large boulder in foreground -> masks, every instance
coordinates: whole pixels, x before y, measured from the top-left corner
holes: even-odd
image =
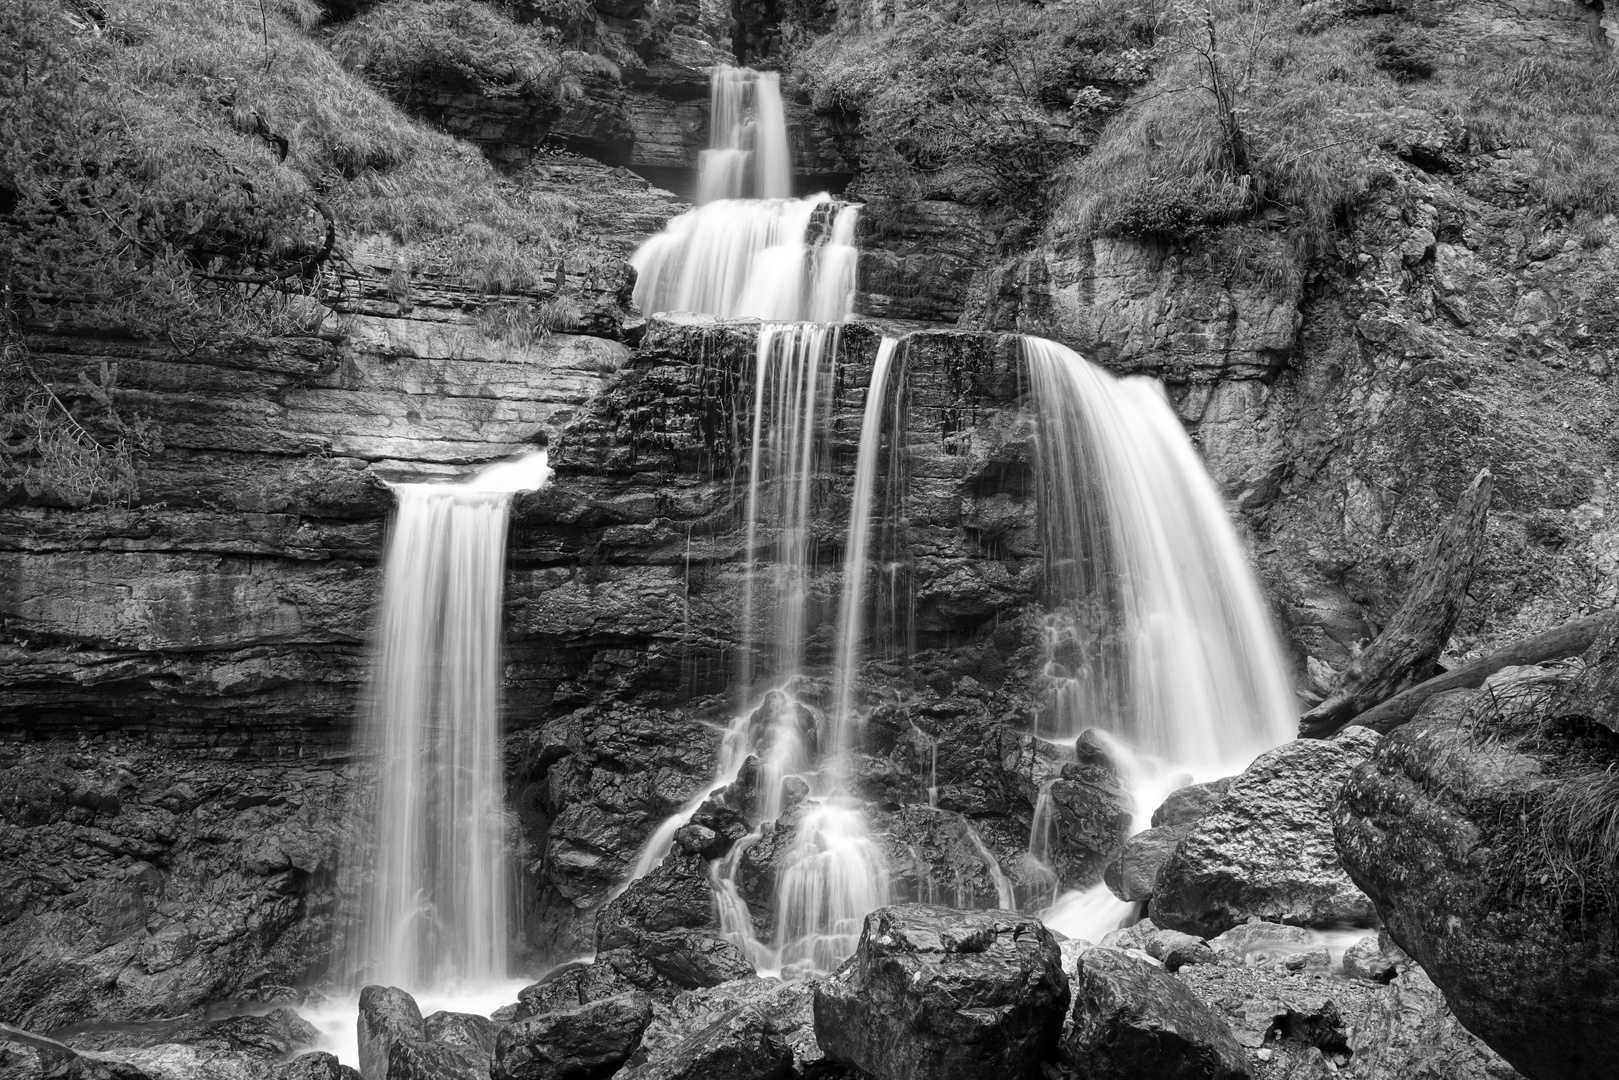
[[[860,1069],[878,1080],[996,1080],[1039,1075],[1040,1063],[1055,1057],[1069,994],[1056,938],[1036,919],[1002,911],[960,911],[926,904],[882,908],[867,916],[857,953],[815,991],[815,1032],[827,1059]]]
[[[1352,769],[1366,759],[1379,737],[1373,732],[1353,727],[1333,740],[1297,740],[1258,757],[1180,841],[1157,877],[1149,912],[1156,925],[1211,939],[1253,917],[1302,926],[1370,925],[1373,904],[1346,875],[1334,845],[1331,813],[1339,791]]]
[[[640,1045],[642,1035],[652,1019],[652,1002],[646,995],[631,993],[610,997],[571,1009],[555,1010],[502,1028],[497,1036],[490,1075],[495,1080],[561,1080],[609,1073],[628,1060]]]
[[[1071,986],[1072,997],[1071,1016],[1062,1036],[1063,1059],[1085,1080],[1132,1080],[1150,1077],[1156,1080],[1245,1080],[1250,1075],[1247,1058],[1227,1024],[1169,972],[1123,950],[1098,946],[1081,951]]]
[[[1619,1053],[1619,927],[1614,839],[1603,830],[1619,801],[1619,738],[1577,691],[1601,677],[1604,665],[1619,665],[1619,645],[1608,656],[1587,657],[1586,673],[1574,687],[1559,686],[1559,675],[1506,674],[1474,695],[1470,708],[1429,711],[1387,736],[1345,787],[1335,816],[1338,845],[1350,875],[1373,898],[1391,936],[1441,988],[1459,1020],[1527,1076],[1537,1079],[1612,1075]]]

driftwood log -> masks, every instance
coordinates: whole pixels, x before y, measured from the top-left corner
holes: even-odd
[[[1372,708],[1333,727],[1313,729],[1303,734],[1312,737],[1328,737],[1352,723],[1385,733],[1411,720],[1428,699],[1447,691],[1478,688],[1490,676],[1507,667],[1538,664],[1586,653],[1602,640],[1604,633],[1619,633],[1619,611],[1610,611],[1584,617],[1535,636],[1517,641],[1478,660],[1444,673],[1408,689]]]
[[[1380,634],[1352,661],[1339,686],[1326,700],[1300,717],[1300,736],[1325,737],[1347,726],[1350,720],[1418,683],[1428,675],[1447,644],[1457,621],[1484,537],[1492,486],[1491,473],[1483,468],[1464,491],[1451,518],[1430,541],[1423,558],[1413,572],[1409,593]]]

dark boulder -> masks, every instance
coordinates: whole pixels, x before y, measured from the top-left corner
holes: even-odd
[[[1389,934],[1441,988],[1460,1021],[1530,1078],[1609,1075],[1619,1050],[1619,925],[1612,839],[1603,832],[1604,809],[1619,805],[1619,740],[1591,714],[1600,709],[1583,693],[1603,678],[1607,664],[1619,665],[1619,646],[1605,659],[1597,646],[1575,685],[1561,688],[1558,675],[1504,672],[1479,692],[1463,715],[1423,715],[1387,736],[1345,787],[1335,815],[1338,847],[1351,876],[1373,899]]]
[[[501,1025],[487,1017],[471,1014],[445,1011],[441,1011],[424,1018],[424,1030],[427,1038],[432,1041],[476,1050],[486,1055],[493,1055]]]
[[[392,1048],[396,1043],[419,1042],[426,1039],[424,1020],[414,999],[406,992],[397,988],[372,985],[363,988],[360,995],[357,1028],[360,1071],[366,1080],[386,1080]]]
[[[1373,914],[1370,901],[1346,875],[1333,842],[1331,808],[1349,772],[1367,757],[1379,736],[1354,727],[1332,740],[1297,740],[1261,755],[1233,781],[1213,809],[1205,813],[1179,843],[1159,874],[1149,910],[1156,925],[1211,938],[1253,917],[1304,926],[1369,925]]]
[[[386,1080],[482,1080],[490,1075],[490,1055],[475,1047],[422,1040],[397,1040],[389,1043]]]
[[[647,961],[656,973],[675,987],[690,989],[717,986],[734,980],[753,977],[757,971],[739,947],[730,941],[713,935],[682,931],[673,931],[665,933],[646,935],[633,949]]]
[[[596,943],[599,952],[633,945],[647,934],[679,929],[718,930],[707,861],[697,855],[672,851],[651,871],[628,886],[623,893],[604,906],[597,916]]]
[[[838,973],[817,987],[814,1005],[816,1035],[828,1059],[855,1067],[882,1080],[970,1080],[1035,1075],[1041,1062],[1053,1058],[1069,994],[1054,936],[1037,919],[999,911],[966,912],[924,905],[881,908],[867,916],[857,952]]]
[[[607,998],[570,1009],[551,1011],[501,1029],[497,1040],[490,1076],[495,1080],[561,1080],[606,1075],[633,1055],[652,1016],[652,1003],[645,995],[630,993]]]
[[[1073,983],[1070,1019],[1062,1035],[1062,1058],[1085,1080],[1236,1080],[1249,1076],[1248,1060],[1227,1024],[1175,977],[1156,966],[1120,950],[1097,946],[1080,953]]]
[[[678,994],[666,1008],[658,1009],[630,1065],[635,1066],[655,1060],[666,1065],[686,1057],[690,1052],[675,1049],[695,1032],[708,1029],[727,1015],[749,1006],[763,1014],[769,1032],[792,1052],[794,1071],[800,1075],[824,1076],[828,1067],[822,1064],[824,1056],[815,1037],[813,1008],[816,979],[786,980],[756,977]],[[773,1063],[778,1055],[773,1050],[757,1054],[757,1061]],[[763,1043],[749,1045],[764,1051]]]
[[[728,1010],[715,1019],[676,1042],[661,1047],[643,1061],[617,1074],[618,1080],[784,1080],[793,1073],[794,1053],[766,1011],[757,1004],[749,1004]]]
[[[363,1080],[358,1070],[342,1064],[334,1054],[321,1051],[316,1051],[303,1054],[280,1063],[274,1068],[273,1080]]]

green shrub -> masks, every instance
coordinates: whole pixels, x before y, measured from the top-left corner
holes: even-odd
[[[1401,82],[1413,82],[1431,78],[1438,69],[1437,57],[1428,45],[1411,30],[1388,28],[1375,33],[1368,46],[1375,66]]]
[[[858,113],[870,170],[887,178],[887,185],[926,194],[945,193],[965,202],[1042,206],[1053,169],[1081,151],[1113,100],[1098,84],[1114,85],[1143,77],[1130,47],[1133,24],[1115,17],[1100,0],[1063,0],[1042,4],[1021,0],[945,0],[909,7],[887,28],[862,27],[829,35],[794,58],[794,79],[809,90],[818,111]]]
[[[582,316],[576,300],[568,295],[556,295],[536,301],[502,301],[485,304],[476,315],[475,326],[483,336],[520,348],[526,348],[547,341],[553,333],[571,331],[578,326]]]
[[[1172,177],[1167,179],[1150,178],[1139,187],[1124,192],[1100,212],[1094,227],[1098,235],[1121,237],[1143,237],[1171,241],[1199,240],[1212,229],[1224,224],[1244,209],[1237,189],[1224,187],[1205,178]]]
[[[333,49],[345,65],[406,98],[421,87],[439,87],[467,91],[489,97],[524,97],[551,101],[562,95],[565,71],[554,28],[515,22],[506,14],[479,0],[401,0],[376,6],[347,23],[333,38]]]
[[[295,332],[303,322],[286,297],[323,294],[335,285],[334,267],[356,241],[381,233],[405,248],[411,265],[442,264],[469,279],[519,291],[535,286],[555,260],[557,237],[576,228],[576,209],[566,201],[530,196],[517,180],[504,178],[473,148],[412,121],[342,65],[306,31],[319,15],[305,0],[110,0],[82,7],[70,0],[15,0],[0,7],[0,265],[17,289],[19,316],[33,326],[68,322],[184,343],[218,334]]]

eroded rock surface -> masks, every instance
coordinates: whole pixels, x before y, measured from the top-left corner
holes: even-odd
[[[882,908],[867,917],[857,953],[834,975],[815,989],[815,1032],[826,1056],[887,1080],[973,1080],[1029,1074],[1054,1055],[1069,992],[1055,938],[1035,919],[1003,912],[963,912],[923,905]]]
[[[1595,1020],[1619,1011],[1619,938],[1606,862],[1592,859],[1591,818],[1575,809],[1581,799],[1604,797],[1619,750],[1610,731],[1583,716],[1566,714],[1562,702],[1580,700],[1579,687],[1600,683],[1619,662],[1619,649],[1612,640],[1596,645],[1579,680],[1565,688],[1566,677],[1553,677],[1509,691],[1477,690],[1472,708],[1462,714],[1422,716],[1389,735],[1345,787],[1335,815],[1338,844],[1349,872],[1374,900],[1390,935],[1440,985],[1460,1021],[1530,1078],[1600,1074],[1616,1054],[1614,1025]]]
[[[1348,773],[1365,758],[1378,739],[1374,733],[1352,728],[1336,741],[1298,740],[1261,755],[1243,774],[1234,778],[1222,797],[1179,842],[1159,873],[1149,911],[1156,924],[1211,938],[1253,917],[1305,926],[1367,925],[1372,915],[1371,904],[1343,871],[1332,836],[1331,809]]]

